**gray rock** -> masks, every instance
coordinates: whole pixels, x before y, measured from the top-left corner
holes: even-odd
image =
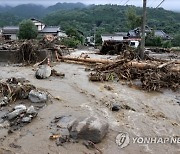
[[[23,123],[30,123],[32,119],[31,117],[23,117],[22,120]]]
[[[47,65],[41,65],[36,72],[35,75],[37,79],[44,79],[50,77],[51,73],[51,67]]]
[[[70,116],[64,116],[60,117],[59,121],[57,123],[57,127],[63,128],[70,129],[75,122],[77,122],[77,119],[72,117],[73,116],[68,115]]]
[[[19,109],[15,110],[7,114],[8,120],[11,120],[18,116],[24,112],[25,112],[27,111],[22,108]]]
[[[4,98],[0,99],[0,106],[6,106],[9,102],[9,101],[8,97],[2,97]]]
[[[27,112],[26,113],[30,115],[36,115],[37,113],[37,112],[34,107],[35,106],[30,106],[27,110]]]
[[[25,105],[18,105],[13,108],[16,110],[22,109],[20,110],[26,110],[27,109]]]
[[[80,122],[74,123],[72,127],[69,131],[70,131],[70,136],[74,139],[80,139],[89,140],[93,142],[93,143],[97,143],[101,142],[101,141],[106,135],[108,131],[108,127],[109,127],[108,123],[107,123],[103,121],[98,118],[92,117],[88,118],[87,118]]]
[[[45,103],[47,100],[48,99],[48,95],[44,92],[43,92],[36,90],[31,90],[28,97],[31,102],[34,103]]]
[[[122,108],[121,107],[120,105],[115,104],[113,105],[111,110],[114,111],[118,111]]]

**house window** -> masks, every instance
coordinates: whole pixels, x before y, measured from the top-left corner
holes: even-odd
[[[4,35],[5,40],[10,40],[11,39],[11,35]]]
[[[135,42],[131,42],[130,45],[131,46],[135,46]]]

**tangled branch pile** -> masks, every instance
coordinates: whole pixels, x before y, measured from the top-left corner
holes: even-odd
[[[33,46],[32,42],[28,41],[27,42],[25,41],[21,46],[19,50],[19,52],[18,57],[19,61],[24,63],[25,62],[29,64],[34,63],[36,63],[38,60],[37,48],[34,47],[36,46]]]
[[[180,68],[179,64],[175,64],[175,62],[170,62],[164,63],[156,61],[140,61],[128,59],[125,58],[111,64],[105,65],[98,67],[94,70],[94,72],[89,75],[89,80],[94,81],[108,81],[116,79],[118,80],[123,79],[129,81],[137,80],[141,81],[141,88],[148,91],[158,91],[163,88],[169,88],[173,90],[178,90],[180,87]]]
[[[25,81],[21,79],[11,78],[5,81],[1,81],[0,84],[0,97],[1,97],[6,100],[1,100],[0,105],[0,106],[4,106],[8,104],[9,103],[14,102],[18,99],[26,99],[28,96],[29,92],[33,89],[34,89],[36,88],[32,85],[25,83]]]

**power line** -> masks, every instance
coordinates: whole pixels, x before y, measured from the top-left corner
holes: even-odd
[[[152,0],[152,1],[149,6],[152,7],[156,0]]]
[[[125,5],[131,0],[127,0],[124,4]]]
[[[162,1],[156,8],[160,7],[165,0],[162,0]]]
[[[120,3],[121,4],[124,0],[121,0]]]

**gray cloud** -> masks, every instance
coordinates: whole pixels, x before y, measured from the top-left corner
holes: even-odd
[[[45,5],[45,6],[52,5],[58,2],[81,2],[87,4],[117,4],[124,5],[127,0],[0,0],[0,4],[3,5],[15,5],[31,3]],[[175,10],[179,10],[180,12],[180,0],[167,0],[162,4],[161,8],[162,7],[166,9]],[[148,6],[151,7],[155,7],[163,0],[147,0],[148,2]],[[142,0],[128,0],[130,1],[126,4],[131,5],[142,6]]]

